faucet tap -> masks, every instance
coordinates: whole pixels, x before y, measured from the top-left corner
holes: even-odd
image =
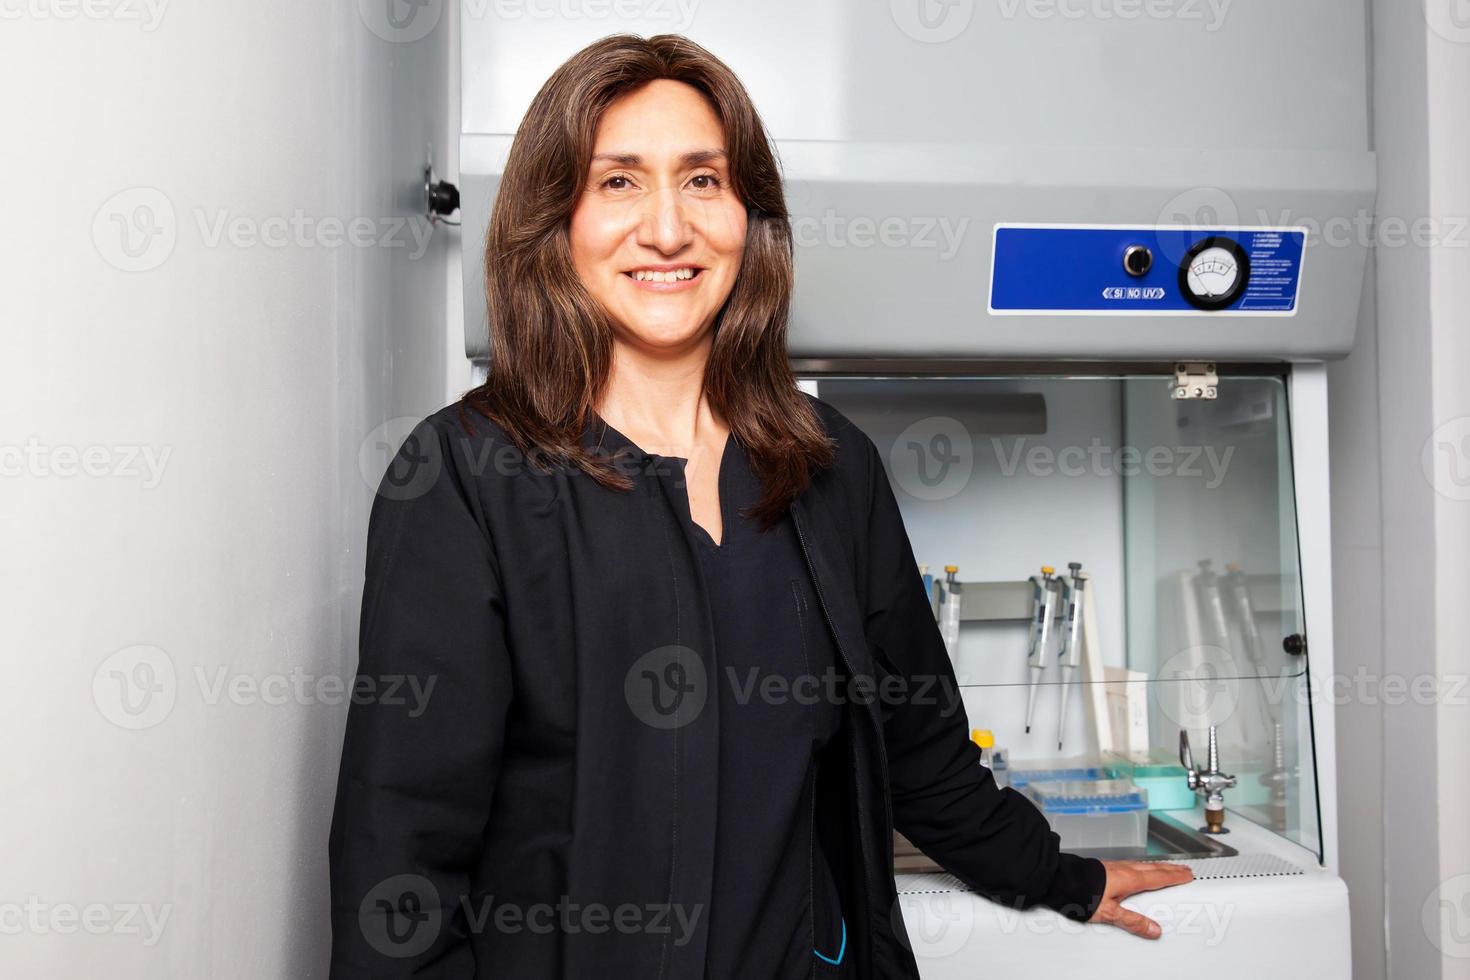
[[[1216,726],[1210,725],[1208,731],[1207,765],[1204,769],[1195,768],[1187,730],[1180,730],[1180,762],[1185,770],[1189,789],[1204,797],[1206,824],[1202,831],[1212,834],[1227,833],[1224,827],[1225,812],[1223,791],[1236,785],[1236,776],[1220,772]]]

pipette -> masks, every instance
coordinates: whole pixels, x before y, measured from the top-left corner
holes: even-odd
[[[1217,574],[1213,571],[1212,562],[1208,559],[1196,562],[1200,570],[1196,581],[1203,616],[1207,625],[1206,642],[1225,647],[1229,645],[1229,632]]]
[[[1062,580],[1063,596],[1066,617],[1059,660],[1062,669],[1061,692],[1061,707],[1058,731],[1058,751],[1062,749],[1066,723],[1069,686],[1073,674],[1080,663],[1081,648],[1079,634],[1081,622],[1080,609],[1083,591],[1086,585],[1086,579],[1080,576],[1081,564],[1076,561],[1068,564],[1072,576]]]
[[[1055,568],[1049,566],[1041,566],[1042,576],[1030,576],[1033,591],[1034,617],[1032,621],[1028,659],[1031,677],[1026,711],[1025,732],[1030,733],[1037,690],[1041,680],[1048,643],[1051,622],[1054,618],[1057,593],[1057,582],[1052,576]]]

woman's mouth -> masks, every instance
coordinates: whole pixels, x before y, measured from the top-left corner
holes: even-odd
[[[631,280],[638,288],[661,292],[678,291],[691,288],[697,283],[704,269],[697,266],[672,266],[660,268],[642,268],[626,271],[622,274]]]

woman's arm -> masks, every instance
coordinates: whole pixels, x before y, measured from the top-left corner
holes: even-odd
[[[460,471],[462,438],[421,422],[397,454],[375,497],[369,522],[357,676],[347,720],[329,846],[333,978],[470,976],[474,970],[463,908],[481,852],[503,744],[504,720],[511,695],[511,673],[503,631],[504,609],[490,542]]]
[[[1140,935],[1157,936],[1157,926],[1117,904],[1130,893],[1189,880],[1189,870],[1171,865],[1136,866],[1129,862],[1103,862],[1059,851],[1059,838],[1032,803],[1013,789],[997,787],[990,770],[980,765],[980,750],[971,742],[954,670],[923,586],[898,506],[876,446],[865,436],[869,457],[869,484],[866,636],[880,672],[879,684],[897,685],[900,696],[882,699],[895,827],[916,846],[981,894],[1016,908],[1044,904],[1075,920],[1110,921]],[[882,671],[894,678],[884,682]]]

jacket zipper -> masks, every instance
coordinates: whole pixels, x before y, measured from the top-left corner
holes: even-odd
[[[843,645],[838,631],[833,624],[819,577],[812,560],[801,521],[793,507],[791,512],[801,549],[814,585],[814,590],[835,644],[851,679],[855,676],[852,664]],[[887,760],[882,731],[873,721],[871,714],[866,709],[863,713],[875,732],[880,764],[880,776],[885,785],[887,781]],[[862,869],[866,900],[870,904],[873,897],[873,890],[866,860]],[[888,822],[883,832],[891,838],[891,812],[886,793],[883,793],[884,815]],[[863,839],[861,828],[859,834],[860,847]],[[858,802],[861,809],[861,794]]]

